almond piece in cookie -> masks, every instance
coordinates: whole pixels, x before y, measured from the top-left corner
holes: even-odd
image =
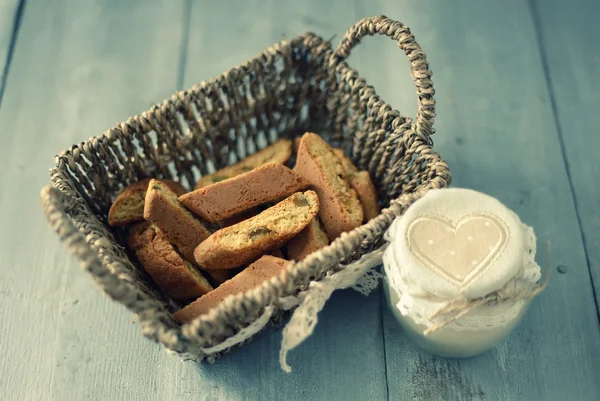
[[[130,231],[128,242],[136,246],[135,252],[144,269],[154,281],[158,287],[174,300],[194,299],[213,290],[212,286],[192,264],[181,257],[174,247],[167,241],[156,226],[150,225],[140,232],[143,227],[139,226],[134,230]]]
[[[319,199],[314,191],[308,191],[304,193],[295,193],[283,201],[255,216],[238,224],[217,231],[197,247],[194,253],[196,262],[205,269],[232,269],[256,260],[260,256],[268,252],[281,247],[305,228],[316,215],[319,209]]]
[[[215,222],[235,215],[243,211],[271,201],[284,198],[292,194],[307,188],[309,184],[304,178],[282,164],[273,162],[265,164],[250,171],[229,179],[216,183],[180,196],[179,201],[187,208],[205,220]]]
[[[214,290],[205,295],[178,311],[173,315],[176,321],[182,324],[187,323],[202,315],[207,313],[212,309],[218,305],[229,296],[245,292],[254,288],[266,281],[279,275],[287,266],[289,262],[283,259],[268,255],[264,255],[241,272]]]
[[[358,197],[363,208],[364,222],[367,222],[380,214],[380,206],[379,208],[377,193],[373,183],[367,171],[361,171],[350,175],[350,184],[357,194]]]
[[[247,157],[235,164],[226,167],[209,175],[200,178],[196,184],[195,189],[199,189],[204,187],[236,176],[240,174],[254,169],[264,164],[271,162],[275,162],[285,164],[292,154],[292,141],[285,139],[281,139],[260,151]]]
[[[294,171],[308,180],[318,195],[320,202],[319,216],[331,241],[344,232],[350,231],[362,224],[363,218],[363,210],[356,193],[351,187],[342,163],[333,150],[321,137],[313,133],[306,133],[302,138]]]
[[[286,247],[288,256],[290,260],[300,261],[310,254],[328,245],[329,241],[328,237],[318,217],[315,217],[308,226],[301,231],[299,235],[290,240]]]
[[[110,226],[121,226],[144,220],[143,215],[146,192],[151,179],[145,179],[130,185],[121,191],[109,209],[108,218],[108,222]],[[179,196],[187,192],[179,183],[169,180],[162,181],[175,193]]]
[[[194,249],[203,241],[211,235],[211,233],[206,226],[192,215],[178,200],[177,195],[168,188],[165,184],[158,180],[152,180],[149,185],[145,201],[144,218],[160,228],[164,236],[170,242],[180,251],[187,260],[194,261]]]

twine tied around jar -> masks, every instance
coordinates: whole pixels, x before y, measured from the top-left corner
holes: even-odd
[[[522,291],[518,291],[509,287],[514,283],[513,279],[500,289],[480,298],[461,298],[450,300],[444,303],[439,309],[429,316],[430,320],[440,317],[447,317],[445,320],[428,328],[423,334],[427,336],[459,319],[480,306],[492,306],[509,301],[518,301],[531,299],[543,291],[548,284],[551,270],[550,253],[550,242],[548,242],[547,257],[547,269],[546,276],[543,282]]]

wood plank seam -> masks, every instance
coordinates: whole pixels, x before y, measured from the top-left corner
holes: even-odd
[[[385,375],[385,383],[386,399],[389,401],[390,399],[388,377],[388,369],[386,347],[386,340],[384,332],[384,308],[387,308],[387,303],[384,292],[383,287],[384,283],[382,278],[379,286],[380,306],[379,310],[381,329],[382,336],[383,354],[383,363]],[[383,267],[380,268],[383,269]]]
[[[60,288],[57,311],[57,322],[60,321],[65,307],[65,299],[67,295],[67,284],[69,264],[65,263],[61,268],[62,269],[61,273]],[[61,325],[57,324],[54,331],[55,336],[55,340],[53,346],[53,359],[57,362],[60,350],[60,343],[61,337],[60,335]],[[51,366],[49,384],[49,388],[53,388],[55,381],[55,377],[57,365],[56,363]]]
[[[26,0],[20,0],[14,15],[10,43],[8,51],[4,62],[4,66],[2,76],[0,82],[0,106],[1,106],[9,72],[13,54],[22,18],[23,12],[25,6]]]
[[[558,111],[553,83],[551,78],[545,44],[542,37],[541,24],[537,6],[536,0],[528,0],[530,10],[541,62],[553,117],[553,122],[556,128],[561,155],[564,165],[571,194],[573,201],[578,225],[582,241],[588,273],[589,274],[598,323],[600,324],[600,308],[598,296],[596,292],[596,284],[592,273],[588,249],[588,245],[582,224],[582,218],[579,211],[579,205],[572,178],[570,165],[566,153],[562,126]]]

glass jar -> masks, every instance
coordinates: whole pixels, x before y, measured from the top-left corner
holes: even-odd
[[[385,274],[384,289],[389,308],[409,339],[427,352],[443,357],[462,358],[470,357],[486,352],[504,340],[520,322],[527,310],[531,300],[528,296],[540,278],[540,268],[535,262],[535,237],[532,229],[522,224],[518,217],[497,200],[486,195],[467,189],[443,189],[431,191],[412,205],[405,214],[397,219],[386,234],[386,238],[390,243],[383,257]],[[450,304],[458,307],[435,316],[440,311]]]
[[[423,334],[427,327],[423,324],[418,324],[409,316],[402,315],[399,309],[394,306],[398,304],[399,296],[390,288],[386,277],[383,284],[388,306],[407,337],[420,348],[434,355],[451,358],[467,358],[481,354],[493,348],[504,340],[520,322],[532,300],[516,301],[520,303],[517,314],[503,325],[491,328],[481,328],[480,330],[468,332],[451,327],[446,326],[427,336]],[[489,315],[504,313],[509,308],[514,306],[515,302],[509,304],[481,307],[474,313]]]

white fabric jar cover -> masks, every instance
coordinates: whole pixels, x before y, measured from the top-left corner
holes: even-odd
[[[415,323],[423,325],[429,330],[447,326],[457,330],[480,330],[503,326],[517,315],[525,302],[539,291],[540,267],[535,263],[536,241],[533,229],[523,224],[517,216],[496,199],[487,195],[468,189],[443,189],[431,191],[412,205],[402,217],[395,220],[386,234],[386,240],[391,243],[384,253],[383,262],[390,290],[395,291],[399,299],[396,306],[404,316],[409,316]],[[485,311],[476,308],[477,305],[486,305]]]

